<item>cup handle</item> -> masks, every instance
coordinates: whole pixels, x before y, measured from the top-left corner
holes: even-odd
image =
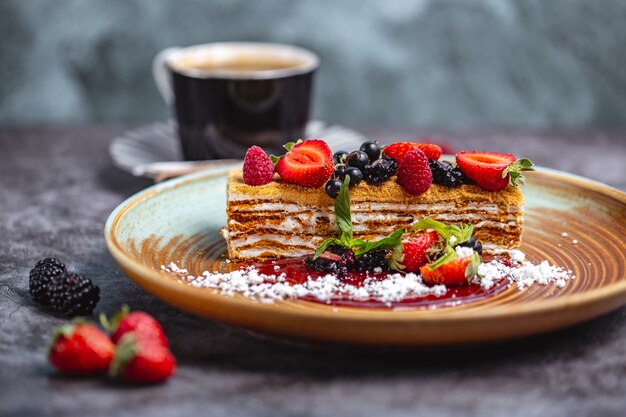
[[[181,48],[174,47],[172,48],[168,48],[161,51],[157,54],[153,60],[152,67],[153,77],[156,85],[163,99],[168,105],[172,104],[173,98],[173,93],[172,82],[167,65],[167,58],[173,53]]]

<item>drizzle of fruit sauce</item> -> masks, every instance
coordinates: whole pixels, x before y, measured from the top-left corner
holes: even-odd
[[[508,288],[509,282],[505,277],[498,281],[490,288],[486,289],[477,284],[470,284],[462,286],[447,286],[446,294],[439,296],[430,294],[422,296],[406,298],[401,300],[387,303],[372,299],[363,299],[357,300],[345,298],[339,294],[328,301],[322,301],[312,296],[305,296],[300,299],[318,303],[337,306],[382,309],[421,308],[434,308],[447,307],[466,304],[489,298]],[[291,285],[305,283],[309,278],[315,279],[326,274],[322,272],[310,270],[304,264],[305,257],[256,263],[251,264],[262,274],[269,275],[286,274],[286,282]],[[386,278],[387,273],[369,273],[352,271],[340,278],[343,282],[357,287],[362,286],[365,278],[373,278],[382,280]],[[505,264],[511,265],[507,257],[499,256],[483,255],[484,262],[489,262],[494,259]]]

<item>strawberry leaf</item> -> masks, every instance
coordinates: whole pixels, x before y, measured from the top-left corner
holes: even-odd
[[[283,156],[276,156],[272,154],[273,155],[269,155],[270,159],[275,166],[278,162],[282,157]]]
[[[526,171],[534,171],[534,166],[531,160],[527,158],[521,158],[510,164],[503,170],[502,174],[502,178],[506,178],[507,174],[509,177],[509,185],[514,186],[519,186],[525,184],[525,179],[521,172]]]

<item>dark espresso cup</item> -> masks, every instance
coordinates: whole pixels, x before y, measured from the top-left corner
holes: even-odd
[[[271,152],[280,152],[283,144],[303,137],[309,117],[313,76],[320,63],[317,55],[308,50],[288,45],[260,43],[225,42],[199,45],[185,48],[170,48],[159,53],[154,59],[153,70],[155,81],[163,97],[175,110],[181,146],[185,160],[195,160],[225,158],[242,158],[249,146],[258,145]]]

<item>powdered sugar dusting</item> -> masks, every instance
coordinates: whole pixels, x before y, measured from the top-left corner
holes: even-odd
[[[420,275],[412,273],[389,273],[383,279],[379,276],[368,277],[358,286],[347,283],[336,275],[328,274],[317,277],[309,277],[301,283],[290,283],[286,274],[280,272],[280,268],[274,267],[275,274],[262,274],[253,266],[223,273],[205,271],[199,276],[190,275],[188,271],[172,262],[160,269],[177,275],[179,282],[188,284],[194,287],[214,289],[227,296],[241,295],[265,303],[272,303],[278,300],[302,298],[312,298],[320,302],[329,303],[336,298],[358,301],[377,301],[390,306],[395,302],[411,298],[431,296],[441,297],[449,290],[443,285],[428,286],[424,284]],[[521,290],[535,284],[545,285],[552,284],[563,288],[569,280],[575,278],[572,272],[544,261],[537,265],[525,260],[525,254],[517,250],[508,252],[510,262],[504,263],[496,259],[478,266],[479,279],[475,278],[473,283],[481,285],[487,291],[503,279],[508,279],[509,283]]]
[[[543,285],[553,284],[560,288],[564,287],[568,280],[575,278],[571,270],[567,270],[558,266],[550,265],[546,259],[539,264],[534,264],[525,260],[525,254],[518,250],[510,252],[511,267],[505,264],[496,260],[479,265],[478,269],[478,273],[481,278],[479,283],[483,288],[488,289],[492,287],[497,281],[506,277],[512,284],[514,284],[521,290],[536,283]]]

